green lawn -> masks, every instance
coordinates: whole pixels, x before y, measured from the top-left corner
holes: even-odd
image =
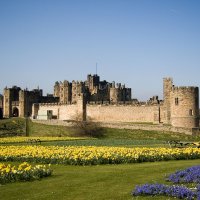
[[[156,141],[150,140],[151,141],[145,140],[140,140],[122,139],[87,139],[83,140],[79,140],[63,141],[47,142],[43,142],[42,146],[43,145],[47,145],[62,146],[105,146],[126,147],[165,147],[169,147],[169,146],[165,141],[155,140]]]
[[[199,164],[200,160],[192,160],[188,161],[179,161],[159,162],[149,163],[131,164],[111,165],[89,166],[74,166],[52,165],[54,172],[51,177],[45,178],[40,181],[12,183],[0,186],[1,199],[8,200],[31,200],[35,199],[64,200],[121,200],[144,199],[160,199],[158,200],[174,199],[175,198],[161,197],[132,197],[131,192],[136,185],[147,183],[165,183],[165,176],[177,170]]]
[[[200,160],[185,160],[181,161],[173,161],[146,163],[111,165],[89,166],[75,166],[53,165],[53,176],[45,178],[40,181],[26,182],[20,182],[3,185],[0,185],[0,199],[7,200],[30,200],[34,199],[40,200],[44,199],[55,200],[114,200],[153,199],[160,200],[173,199],[175,198],[163,197],[132,197],[131,192],[136,185],[147,183],[165,183],[165,176],[177,170],[186,168],[187,167],[200,164]],[[112,146],[133,147],[137,146],[142,147],[168,147],[166,141],[170,140],[193,141],[200,141],[200,136],[195,137],[177,133],[167,132],[148,131],[138,130],[118,129],[104,128],[104,136],[98,140],[93,138],[84,140],[66,141],[42,142],[42,145],[79,146]],[[29,135],[37,137],[44,136],[71,136],[74,134],[71,128],[59,126],[51,126],[29,122]],[[17,118],[13,119],[3,120],[0,121],[0,135],[4,135],[9,133],[21,135],[25,135],[25,126],[24,119]]]

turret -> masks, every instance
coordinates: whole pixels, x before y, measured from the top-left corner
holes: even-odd
[[[171,103],[171,125],[177,127],[194,128],[199,127],[199,91],[198,87],[173,87],[171,93],[170,99]]]

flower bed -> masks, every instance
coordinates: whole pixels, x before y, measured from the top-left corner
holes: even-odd
[[[200,166],[194,166],[189,168],[188,168],[184,170],[175,172],[175,173],[170,175],[167,179],[169,181],[175,183],[200,183]]]
[[[52,173],[52,169],[51,171],[50,166],[40,165],[33,166],[29,164],[26,162],[25,162],[17,166],[15,166],[10,164],[6,164],[0,163],[0,183],[3,184],[10,182],[21,181],[28,181],[33,180],[40,179],[44,177],[50,176]]]
[[[77,165],[85,165],[108,164],[131,163],[160,161],[171,160],[196,159],[200,158],[200,149],[194,148],[175,149],[165,148],[133,148],[111,147],[89,147],[83,146],[79,147],[75,146],[66,147],[54,146],[0,146],[0,161],[23,161],[45,163],[55,163]]]
[[[182,186],[169,186],[162,184],[143,184],[145,185],[137,186],[133,192],[133,196],[150,195],[152,196],[153,194],[154,196],[157,195],[168,196],[175,197],[180,199],[184,199],[193,200],[196,195],[197,194],[186,187]]]
[[[133,196],[143,196],[147,195],[156,196],[156,195],[169,196],[175,197],[181,199],[185,199],[190,200],[195,199],[199,200],[200,198],[200,184],[199,186],[200,180],[200,166],[194,166],[184,170],[178,171],[170,175],[166,180],[177,184],[178,183],[193,183],[197,185],[194,188],[190,189],[185,186],[181,185],[174,185],[154,184],[146,184],[138,186],[137,185],[132,193]]]

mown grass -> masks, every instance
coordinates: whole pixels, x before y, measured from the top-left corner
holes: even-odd
[[[159,162],[149,163],[131,164],[111,165],[89,166],[73,166],[53,165],[52,167],[54,171],[52,177],[45,178],[40,181],[12,183],[0,186],[1,199],[10,200],[15,200],[19,199],[28,200],[43,200],[47,199],[72,200],[124,200],[143,199],[160,200],[173,199],[175,198],[161,197],[132,197],[131,193],[135,186],[139,184],[150,183],[161,183],[170,184],[165,181],[165,176],[177,170],[199,164],[200,160],[192,160],[190,161],[179,161]]]
[[[126,147],[165,147],[169,147],[169,146],[166,142],[162,141],[157,141],[139,140],[121,139],[85,139],[87,140],[82,140],[64,141],[47,142],[43,142],[42,146],[43,145],[47,145],[64,146],[105,146]]]

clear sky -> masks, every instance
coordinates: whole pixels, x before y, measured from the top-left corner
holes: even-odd
[[[71,80],[85,80],[87,75],[96,73],[96,63],[98,63],[98,73],[102,80],[121,82],[132,88],[132,97],[141,100],[146,100],[155,94],[162,98],[162,83],[163,77],[173,77],[175,85],[184,86],[200,86],[200,0],[0,0],[0,94],[5,86],[11,87],[15,85],[25,88],[32,89],[38,86],[44,90],[44,93],[52,93],[55,81]]]

